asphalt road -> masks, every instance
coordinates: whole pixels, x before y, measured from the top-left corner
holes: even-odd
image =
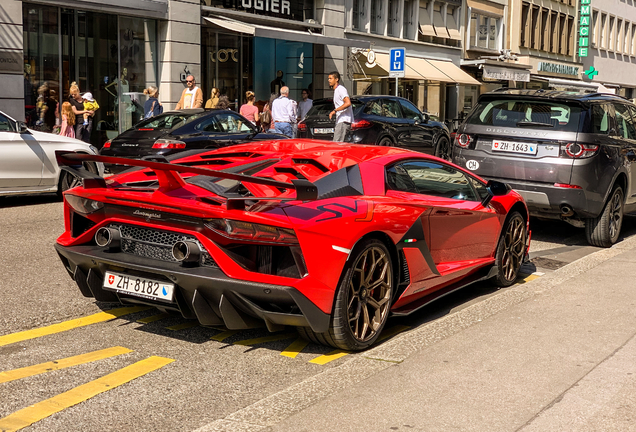
[[[333,351],[329,348],[302,342],[293,329],[273,335],[262,329],[236,332],[202,327],[176,316],[163,316],[155,309],[122,311],[119,305],[100,303],[83,297],[60,263],[52,246],[63,229],[62,204],[51,197],[24,197],[20,198],[0,198],[0,291],[4,295],[0,307],[0,430],[57,431],[193,431],[274,394],[339,366],[356,355]],[[532,220],[531,262],[523,268],[534,279],[598,250],[586,245],[584,231],[559,222]],[[488,283],[480,283],[438,301],[410,317],[388,321],[386,337],[430,322],[501,292]],[[626,218],[623,237],[636,235],[636,218]]]

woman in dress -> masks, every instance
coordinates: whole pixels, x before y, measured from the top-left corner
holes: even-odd
[[[260,119],[258,107],[254,105],[255,99],[255,94],[251,91],[246,91],[246,97],[247,103],[241,106],[240,110],[240,114],[244,117],[250,121],[255,125]]]
[[[70,102],[63,102],[62,107],[62,118],[59,135],[71,138],[75,138],[75,132],[74,128],[76,116],[73,112],[72,106]]]

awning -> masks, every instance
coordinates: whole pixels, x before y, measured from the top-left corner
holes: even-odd
[[[203,17],[203,19],[214,26],[237,33],[247,34],[258,37],[296,41],[300,42],[317,44],[341,46],[345,47],[370,48],[370,42],[361,40],[328,37],[321,34],[273,27],[247,23],[231,19],[220,17]]]
[[[406,55],[405,79],[437,81],[471,85],[480,85],[480,83],[450,61],[433,60],[413,57]],[[375,67],[371,68],[366,66],[366,56],[360,55],[357,62],[362,70],[354,72],[363,74],[371,78],[387,78],[390,70],[390,59],[388,54],[376,53],[375,63]]]

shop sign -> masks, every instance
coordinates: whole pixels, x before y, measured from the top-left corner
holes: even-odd
[[[271,16],[302,21],[304,20],[304,9],[308,9],[308,6],[303,6],[303,2],[287,0],[201,0],[202,5],[247,12],[254,14]]]
[[[23,72],[24,68],[23,63],[23,56],[22,52],[18,51],[0,51],[0,73]]]
[[[580,16],[579,32],[578,53],[579,57],[588,57],[589,35],[591,0],[580,0],[580,10],[579,8]]]
[[[578,77],[579,71],[579,66],[572,66],[568,65],[558,64],[547,62],[538,62],[538,72],[544,72],[558,74],[568,75]]]
[[[505,81],[509,81],[530,82],[530,72],[526,70],[518,70],[500,67],[484,66],[483,71],[482,77],[485,79],[491,79]]]

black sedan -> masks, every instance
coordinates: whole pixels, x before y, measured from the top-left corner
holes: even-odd
[[[110,141],[106,142],[100,151],[100,155],[122,157],[139,158],[152,155],[160,155],[165,156],[191,149],[214,149],[237,144],[259,141],[278,139],[288,139],[284,135],[269,133],[260,133],[255,125],[240,115],[230,110],[216,110],[190,109],[188,110],[171,111],[142,121]],[[111,166],[107,168],[112,172],[118,172],[127,167]]]
[[[346,140],[358,144],[373,144],[385,146],[395,146],[434,155],[450,161],[450,134],[448,128],[442,123],[431,119],[429,115],[420,111],[413,103],[406,99],[393,96],[356,96],[351,98],[354,117],[351,127],[351,136]],[[303,121],[298,124],[298,137],[332,140],[335,126],[335,117],[329,120],[329,114],[334,108],[333,99],[327,98],[314,101],[313,106]]]

